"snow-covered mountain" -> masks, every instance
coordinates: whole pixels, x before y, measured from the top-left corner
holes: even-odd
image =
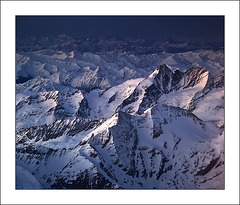
[[[223,52],[211,50],[197,50],[171,53],[160,51],[167,44],[162,42],[154,45],[162,45],[161,49],[153,49],[151,54],[151,46],[141,41],[128,41],[121,39],[104,39],[92,40],[75,39],[62,35],[57,40],[43,39],[39,40],[33,39],[28,42],[20,41],[17,46],[16,63],[16,174],[16,189],[69,189],[73,188],[84,189],[224,189],[224,75]],[[186,45],[174,45],[180,47]]]

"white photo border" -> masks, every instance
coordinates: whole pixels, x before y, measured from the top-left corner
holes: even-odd
[[[182,204],[205,204],[237,204],[239,199],[239,89],[239,1],[1,1],[1,124],[1,199],[3,204],[115,204]],[[15,190],[15,15],[224,15],[225,17],[225,133],[225,190],[115,190]]]

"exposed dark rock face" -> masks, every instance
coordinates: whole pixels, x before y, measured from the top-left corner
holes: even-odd
[[[219,160],[220,157],[217,158],[212,160],[211,160],[209,164],[204,168],[203,168],[196,173],[196,176],[202,175],[203,177],[205,175],[212,170]]]
[[[23,143],[29,139],[35,139],[36,142],[40,140],[45,141],[47,141],[51,139],[55,139],[61,136],[66,132],[67,135],[72,136],[73,136],[82,131],[86,131],[93,128],[95,126],[100,123],[97,121],[93,121],[89,119],[82,119],[76,118],[78,119],[70,120],[58,120],[48,125],[38,126],[33,127],[29,128],[18,134],[19,138],[21,138],[21,142],[20,140],[19,143]]]
[[[197,105],[204,99],[206,95],[215,89],[223,89],[224,87],[224,75],[222,74],[216,75],[218,76],[212,76],[210,73],[208,79],[206,86],[200,91],[196,93],[191,102],[189,106],[189,110],[192,112],[196,109]],[[225,107],[216,105],[215,109],[225,109],[223,108]],[[223,99],[222,99],[223,101],[225,100]]]
[[[90,108],[89,108],[87,99],[84,98],[79,104],[79,108],[77,112],[77,114],[79,117],[86,118],[89,116]]]
[[[114,143],[117,155],[117,159],[119,163],[120,164],[126,169],[126,173],[129,175],[134,176],[135,174],[135,158],[134,160],[136,153],[135,153],[137,146],[138,142],[138,138],[137,133],[133,126],[131,124],[131,116],[128,114],[124,113],[120,111],[119,113],[118,111],[118,121],[116,125],[110,128],[110,131],[113,137],[113,143]]]
[[[117,93],[116,93],[109,99],[108,104],[109,104],[115,100],[117,95]]]
[[[114,184],[112,183],[103,176],[98,172],[93,174],[88,171],[89,170],[84,170],[84,171],[77,174],[75,180],[70,180],[66,177],[65,176],[57,178],[56,182],[53,184],[51,186],[52,189],[108,189],[119,188]]]
[[[193,87],[194,86],[201,80],[202,74],[207,73],[209,72],[206,69],[202,68],[192,68],[188,70],[184,73],[184,84],[183,88]]]

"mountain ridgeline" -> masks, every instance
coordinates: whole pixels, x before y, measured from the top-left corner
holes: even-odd
[[[38,77],[17,85],[16,121],[17,125],[16,142],[17,180],[17,189],[42,189],[179,189],[224,189],[224,122],[222,114],[224,110],[224,78],[217,76],[212,76],[209,71],[201,67],[193,67],[185,71],[173,70],[168,65],[164,64],[157,67],[148,77],[128,80],[118,85],[97,83],[95,87],[88,87],[86,82],[84,90],[54,81],[50,78]],[[90,81],[92,86],[96,82],[102,82],[102,77],[88,75],[84,82]],[[23,177],[34,178],[32,183],[23,183]],[[209,99],[214,97],[215,103],[209,103]],[[106,83],[109,78],[105,77]]]
[[[110,39],[76,39],[63,35],[55,39],[47,38],[41,39],[17,40],[16,67],[16,189],[224,189],[224,56],[222,50],[212,50],[207,48],[200,50],[185,43],[169,42],[147,42],[143,40],[131,40],[114,38]]]

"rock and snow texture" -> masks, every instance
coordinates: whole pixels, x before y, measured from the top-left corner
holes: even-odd
[[[187,51],[182,53],[152,52],[150,48],[141,42],[127,42],[115,39],[98,41],[95,47],[93,41],[87,42],[73,39],[65,36],[50,43],[19,42],[17,47],[16,62],[16,165],[16,189],[224,189],[224,78],[223,55],[222,51],[204,50]],[[115,50],[110,49],[115,44]],[[127,43],[133,47],[126,47]]]

